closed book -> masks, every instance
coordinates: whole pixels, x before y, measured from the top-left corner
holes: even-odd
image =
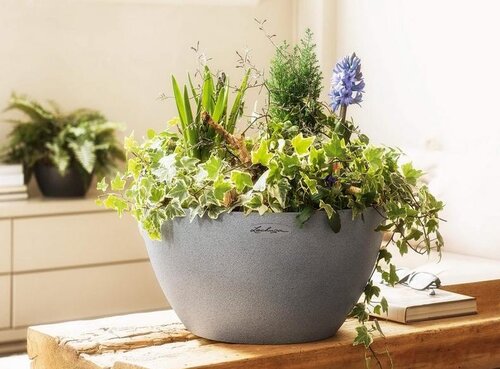
[[[24,177],[23,173],[20,173],[16,174],[0,174],[0,187],[7,187],[20,186],[24,185]]]
[[[14,193],[0,194],[0,202],[6,201],[21,200],[26,199],[28,198],[28,194],[25,192],[23,193]]]
[[[22,185],[20,186],[16,186],[0,187],[0,194],[5,194],[20,193],[27,192],[27,187],[26,185]]]
[[[380,296],[386,298],[389,308],[387,313],[371,314],[376,317],[403,323],[407,323],[426,320],[449,317],[473,314],[477,313],[477,303],[474,297],[464,295],[447,291],[440,289],[436,289],[433,294],[428,290],[416,290],[406,286],[398,285],[392,287],[384,285],[377,285],[381,288]]]
[[[6,174],[22,174],[23,172],[23,166],[20,164],[0,164],[0,176]]]

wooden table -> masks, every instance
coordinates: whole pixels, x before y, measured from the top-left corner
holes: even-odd
[[[88,321],[80,321],[33,327],[28,330],[28,352],[34,369],[140,369],[213,368],[233,369],[254,368],[294,368],[335,369],[365,368],[364,347],[352,346],[354,322],[347,320],[335,337],[314,343],[283,345],[248,345],[220,343],[199,338],[187,332],[172,310],[158,312],[120,316]],[[396,368],[432,368],[437,369],[460,368],[500,368],[500,280],[450,286],[445,289],[477,296],[479,314],[472,316],[449,318],[406,325],[388,322],[380,322],[387,339],[377,338],[373,346],[377,350],[389,349]],[[390,367],[387,359],[383,357],[384,367]]]

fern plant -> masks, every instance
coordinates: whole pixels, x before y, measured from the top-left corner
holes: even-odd
[[[80,109],[68,114],[63,114],[55,103],[51,102],[48,108],[25,96],[14,94],[10,98],[6,111],[15,110],[22,112],[28,119],[24,120],[7,120],[14,125],[8,137],[8,143],[0,150],[0,160],[11,163],[23,163],[26,181],[28,180],[36,163],[41,161],[50,163],[56,167],[61,175],[64,175],[70,166],[76,166],[80,172],[89,175],[104,176],[113,170],[117,161],[126,159],[114,133],[121,128],[121,124],[108,121],[100,112],[87,109]]]

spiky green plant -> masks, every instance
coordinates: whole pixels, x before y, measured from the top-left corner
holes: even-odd
[[[198,88],[194,86],[192,79],[188,75],[189,86],[180,87],[176,79],[172,76],[173,91],[178,112],[178,127],[183,137],[183,141],[187,150],[193,157],[203,161],[208,159],[211,151],[221,143],[221,137],[217,135],[214,129],[203,121],[202,112],[207,113],[230,134],[234,133],[236,122],[242,112],[244,95],[247,88],[250,71],[246,72],[238,89],[231,108],[228,102],[231,88],[225,74],[221,73],[216,84],[209,68],[205,66],[203,73],[203,79],[201,84]]]
[[[30,177],[34,165],[39,161],[51,162],[63,176],[68,167],[75,165],[83,173],[90,175],[94,174],[101,176],[108,174],[114,169],[116,161],[125,159],[123,151],[115,136],[116,130],[122,128],[121,124],[108,121],[100,112],[87,109],[80,109],[68,114],[63,114],[54,102],[49,109],[25,96],[13,94],[10,99],[6,110],[18,110],[28,117],[28,120],[9,120],[14,126],[8,137],[8,143],[2,149],[0,153],[0,160],[12,163],[22,163],[24,167],[26,180]]]

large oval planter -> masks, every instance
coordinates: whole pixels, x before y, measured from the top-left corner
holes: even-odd
[[[74,165],[68,167],[64,176],[60,174],[57,168],[53,165],[44,161],[40,161],[35,164],[34,171],[37,182],[42,194],[46,197],[56,197],[60,198],[81,197],[85,196],[89,188],[91,181],[91,176],[80,170]]]
[[[317,210],[301,229],[297,224],[296,213],[256,214],[246,215],[236,212],[222,215],[218,220],[178,218],[162,226],[162,241],[153,241],[143,232],[152,265],[163,291],[177,314],[188,330],[201,337],[226,342],[264,344],[298,343],[323,339],[334,335],[361,294],[374,267],[382,237],[381,233],[374,231],[383,218],[373,209],[368,209],[362,218],[351,220],[351,210],[341,211],[342,230],[336,234],[330,229],[324,212]]]

